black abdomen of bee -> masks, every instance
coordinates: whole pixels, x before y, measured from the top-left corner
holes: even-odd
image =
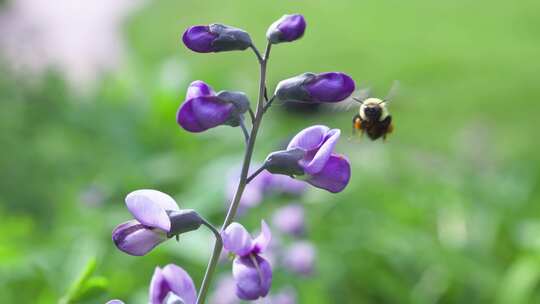
[[[391,124],[392,120],[389,114],[385,119],[381,121],[377,120],[375,121],[367,120],[363,120],[361,123],[363,131],[367,134],[370,139],[375,140],[379,139],[381,137],[385,138],[387,133],[391,132]]]

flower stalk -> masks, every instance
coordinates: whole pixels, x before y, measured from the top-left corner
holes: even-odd
[[[225,218],[221,229],[222,231],[233,221],[237,211],[241,197],[248,182],[248,174],[259,128],[262,122],[264,112],[264,108],[266,85],[266,76],[267,64],[272,44],[268,43],[263,57],[253,44],[251,47],[256,55],[260,66],[260,77],[257,107],[253,124],[248,140],[245,152],[240,179],[238,186]],[[222,250],[222,244],[221,239],[216,239],[213,251],[208,264],[199,292],[197,300],[197,304],[201,304],[205,303],[211,281]]]

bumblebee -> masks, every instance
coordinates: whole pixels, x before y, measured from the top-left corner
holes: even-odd
[[[368,98],[363,101],[357,98],[352,98],[361,104],[358,113],[353,118],[353,134],[359,131],[363,134],[365,133],[372,140],[376,140],[380,138],[386,139],[387,135],[393,131],[392,118],[387,109],[386,105],[386,101],[376,98]]]
[[[400,82],[394,81],[394,82],[386,97],[382,99],[371,97],[369,88],[356,91],[352,96],[345,100],[336,104],[329,106],[332,111],[347,111],[360,104],[357,114],[352,118],[352,127],[353,135],[359,132],[363,135],[364,133],[372,140],[376,140],[380,138],[384,139],[394,130],[394,126],[392,122],[392,117],[387,108],[388,103],[396,94]]]

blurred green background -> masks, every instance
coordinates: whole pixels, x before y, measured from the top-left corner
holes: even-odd
[[[337,150],[349,156],[353,166],[351,183],[345,191],[336,195],[312,188],[302,200],[306,207],[309,237],[318,247],[317,271],[313,277],[300,278],[277,269],[273,291],[289,285],[295,286],[301,303],[540,303],[540,144],[538,140],[540,61],[540,2],[536,1],[271,1],[148,1],[126,14],[106,1],[94,3],[108,13],[89,21],[92,10],[81,10],[77,16],[62,7],[79,3],[64,1],[47,10],[68,15],[70,24],[38,41],[45,48],[58,49],[60,59],[67,59],[59,41],[88,23],[92,36],[80,35],[86,44],[63,66],[50,65],[36,73],[32,68],[14,68],[27,54],[8,43],[26,44],[33,32],[19,32],[7,22],[36,20],[34,10],[53,5],[42,1],[0,1],[1,53],[15,53],[0,60],[0,303],[56,303],[64,296],[77,303],[102,303],[113,297],[132,303],[146,303],[148,285],[155,266],[173,262],[185,268],[199,285],[212,246],[210,233],[202,230],[163,245],[144,258],[130,257],[115,249],[109,234],[117,224],[130,218],[122,199],[134,189],[153,188],[172,194],[183,207],[195,208],[219,225],[225,208],[224,187],[226,171],[241,161],[243,145],[240,130],[224,127],[193,135],[178,128],[174,117],[190,81],[202,78],[216,89],[243,90],[256,100],[258,69],[253,54],[247,51],[204,55],[190,52],[179,43],[179,36],[188,25],[219,22],[247,29],[260,49],[265,44],[265,28],[284,13],[303,13],[308,24],[304,38],[294,43],[275,46],[269,65],[269,88],[280,80],[303,72],[343,71],[351,75],[361,87],[371,86],[376,94],[384,95],[395,78],[401,81],[401,92],[390,108],[397,128],[386,143],[348,140],[352,113],[299,112],[278,104],[264,120],[254,159],[261,162],[267,154],[300,129],[319,122],[344,131]],[[119,34],[108,42],[113,50],[122,42],[121,63],[85,85],[68,78],[72,62],[87,64],[102,46],[97,40],[113,31],[103,25],[108,18],[112,19]],[[241,219],[251,230],[287,199],[274,196]],[[9,16],[16,2],[25,2],[17,11],[22,15]],[[29,52],[46,61],[36,46]],[[218,271],[230,272],[230,264],[223,264]],[[89,275],[77,285],[85,268]]]

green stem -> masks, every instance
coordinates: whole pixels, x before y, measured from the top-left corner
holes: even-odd
[[[234,219],[244,190],[247,184],[249,169],[259,128],[261,124],[264,111],[264,100],[266,77],[266,67],[271,47],[271,43],[268,43],[263,58],[255,47],[251,46],[257,56],[260,66],[260,77],[258,103],[255,117],[245,152],[240,179],[237,189],[222,226],[221,230],[223,231]],[[211,280],[213,276],[222,248],[221,239],[216,239],[215,245],[206,270],[200,289],[197,301],[197,304],[203,304],[206,298]]]

